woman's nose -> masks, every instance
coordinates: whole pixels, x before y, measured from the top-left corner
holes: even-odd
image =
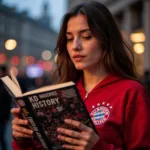
[[[75,39],[73,42],[72,49],[75,50],[81,50],[82,46],[80,39]]]

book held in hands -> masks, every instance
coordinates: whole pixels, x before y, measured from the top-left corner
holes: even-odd
[[[79,130],[72,126],[65,124],[64,120],[66,119],[70,119],[77,120],[90,127],[96,132],[96,130],[83,102],[79,94],[75,84],[74,82],[69,82],[53,85],[47,86],[34,90],[24,93],[21,92],[21,89],[18,82],[16,78],[12,73],[11,75],[11,79],[7,76],[6,76],[0,79],[3,81],[4,85],[8,92],[11,96],[16,105],[16,106],[21,108],[21,113],[22,117],[28,120],[32,129],[33,129],[35,137],[38,141],[41,146],[46,150],[52,149],[53,150],[63,149],[62,146],[66,142],[61,141],[57,138],[58,134],[57,129],[58,127],[62,127],[80,132]]]

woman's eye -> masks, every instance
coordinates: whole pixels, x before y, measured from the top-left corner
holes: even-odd
[[[67,42],[71,42],[73,39],[72,38],[68,38],[67,41]]]
[[[81,38],[88,40],[91,39],[92,36],[85,36]]]

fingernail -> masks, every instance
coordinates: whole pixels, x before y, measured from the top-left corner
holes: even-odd
[[[70,120],[66,119],[63,121],[67,122]]]

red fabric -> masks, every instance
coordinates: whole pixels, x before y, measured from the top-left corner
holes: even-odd
[[[85,98],[86,92],[83,86],[82,79],[77,84],[78,89],[83,100],[91,116],[95,122],[95,125],[100,137],[99,141],[97,143],[92,150],[138,150],[136,149],[145,150],[150,150],[150,101],[147,96],[145,90],[141,84],[135,81],[127,79],[120,78],[115,76],[111,74],[102,81],[89,93],[87,98]]]
[[[32,140],[33,139],[26,139],[28,140],[24,140],[24,142],[18,142],[15,140],[13,140],[12,144],[13,150],[43,150],[43,149],[37,142]]]
[[[85,99],[86,92],[84,88],[83,89],[83,84],[81,80],[77,83],[77,87],[91,116],[94,121],[95,118],[95,125],[100,137],[99,141],[97,143],[92,150],[138,150],[136,149],[145,150],[150,150],[150,102],[148,98],[142,85],[137,82],[132,80],[124,79],[117,77],[113,75],[109,75],[102,81],[89,93],[87,98]],[[34,141],[29,140],[24,143],[19,144],[14,140],[13,145],[14,150],[42,150],[40,146]]]

